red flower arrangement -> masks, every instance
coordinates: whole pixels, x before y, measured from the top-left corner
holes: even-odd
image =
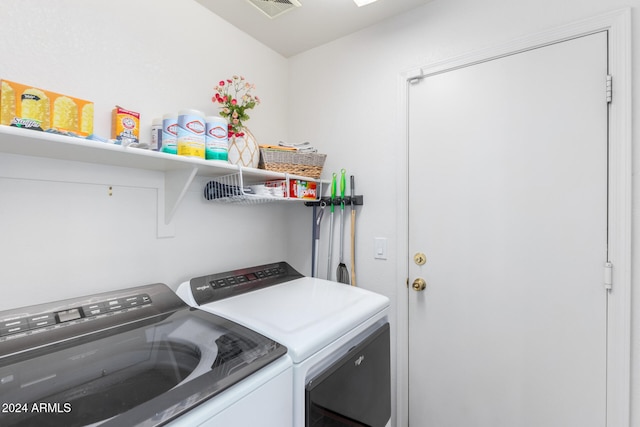
[[[250,92],[255,89],[255,85],[246,82],[244,77],[235,75],[231,79],[221,80],[214,89],[216,93],[212,98],[212,102],[221,104],[220,115],[228,120],[228,125],[229,137],[238,136],[236,137],[244,136],[244,132],[242,132],[243,122],[250,118],[246,111],[260,104],[260,99]]]

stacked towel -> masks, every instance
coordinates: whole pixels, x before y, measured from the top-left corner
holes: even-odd
[[[289,144],[285,142],[281,141],[279,141],[279,146],[285,148],[289,149],[293,149],[301,153],[315,153],[319,150],[312,146],[310,142],[305,142],[294,144]]]

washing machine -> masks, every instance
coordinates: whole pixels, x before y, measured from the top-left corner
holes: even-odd
[[[7,426],[170,426],[292,426],[292,363],[285,346],[229,319],[188,306],[165,284],[155,284],[30,306],[0,312],[0,425]]]
[[[293,362],[293,426],[300,427],[366,426],[383,427],[390,425],[391,403],[389,323],[388,319],[389,301],[387,297],[363,289],[321,279],[305,277],[285,262],[269,264],[200,276],[178,285],[177,293],[188,304],[231,320],[285,345]]]

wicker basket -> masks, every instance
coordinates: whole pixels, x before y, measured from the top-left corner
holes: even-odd
[[[276,150],[260,148],[260,159],[259,168],[271,171],[293,174],[317,179],[320,178],[326,157],[326,154],[308,153],[299,153],[292,151],[280,150]]]

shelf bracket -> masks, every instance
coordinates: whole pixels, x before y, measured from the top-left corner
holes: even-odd
[[[190,185],[193,181],[198,171],[198,167],[193,167],[187,169],[169,170],[164,173],[164,188],[160,188],[158,192],[158,237],[173,237],[175,234],[172,222],[175,213]]]

